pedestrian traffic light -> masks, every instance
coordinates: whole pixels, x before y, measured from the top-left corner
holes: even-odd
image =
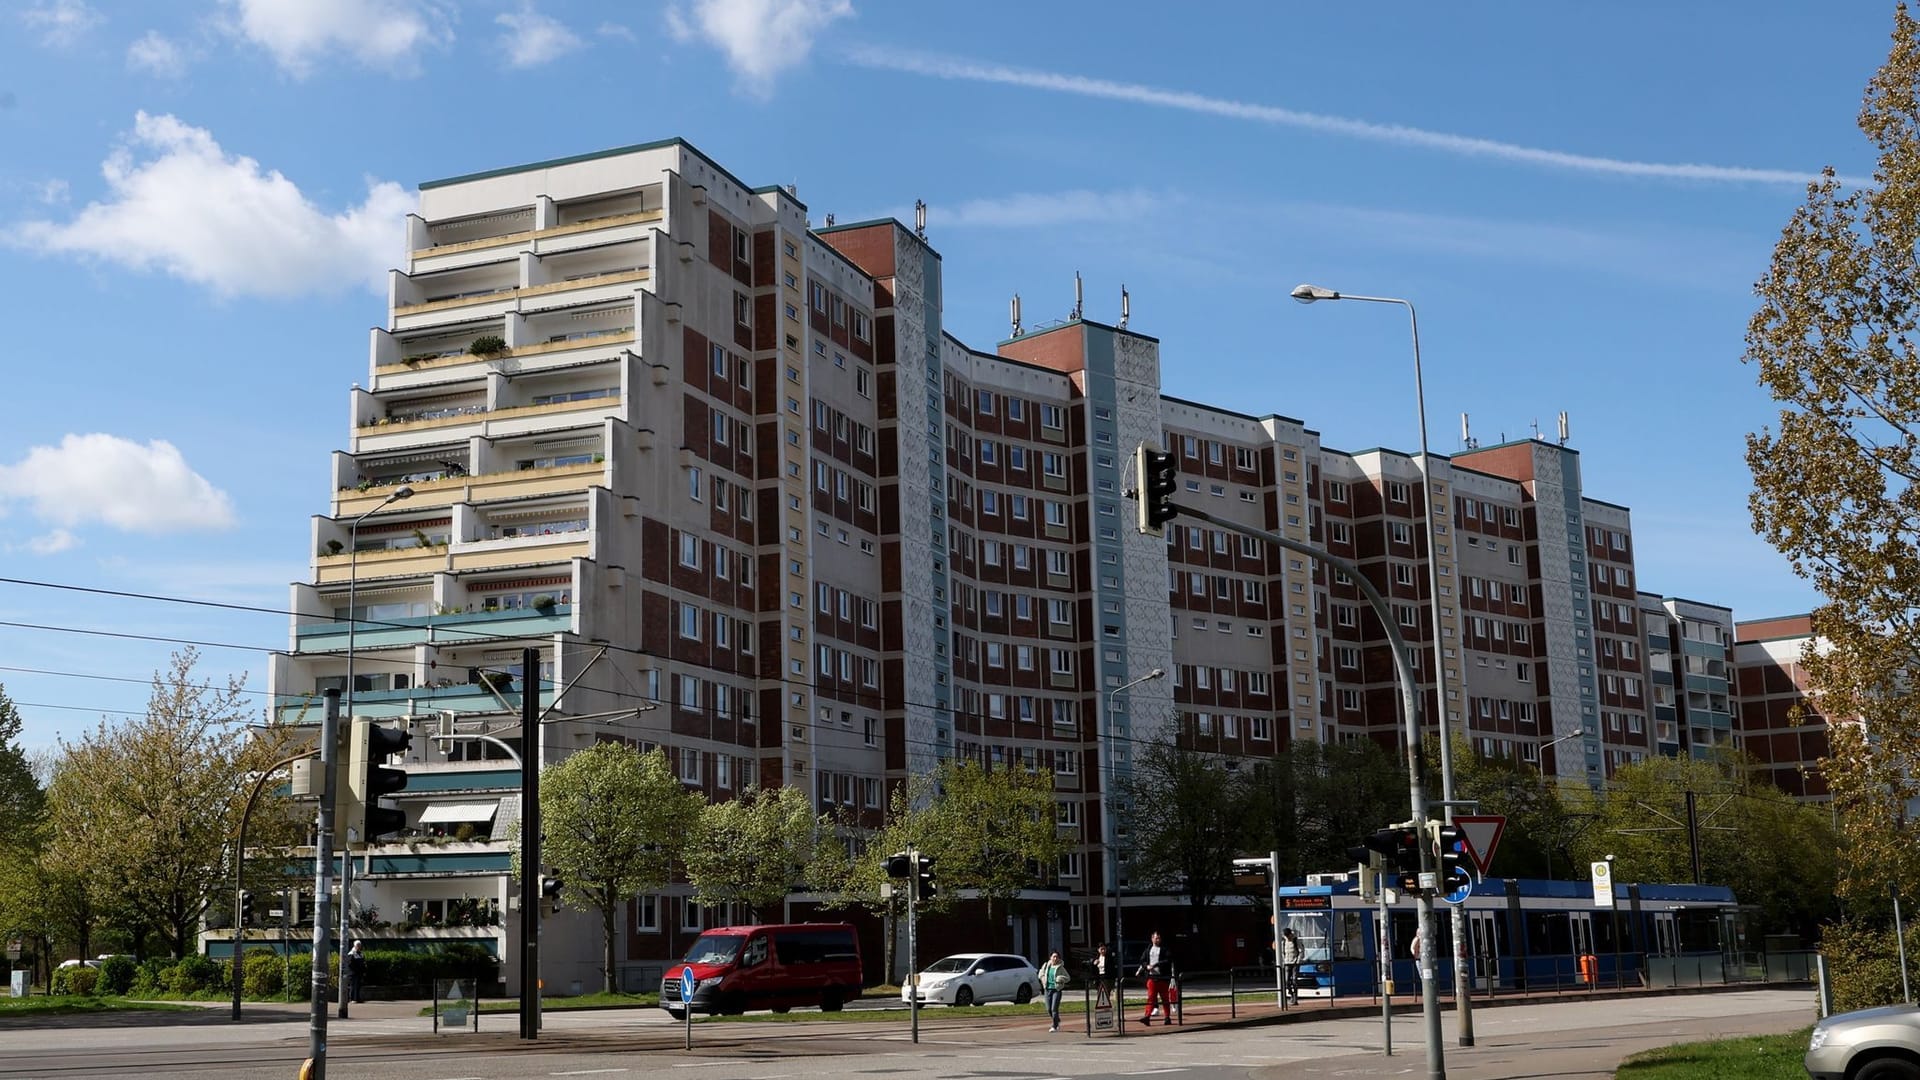
[[[903,851],[894,853],[885,858],[882,865],[888,877],[894,879],[903,879],[909,877],[911,873],[910,862],[907,853]]]
[[[1137,447],[1135,467],[1138,529],[1141,533],[1158,537],[1164,535],[1164,523],[1178,515],[1180,509],[1171,502],[1178,488],[1178,465],[1171,453],[1153,449],[1143,442]]]
[[[372,842],[406,827],[404,811],[381,806],[378,800],[406,788],[409,776],[404,770],[383,767],[390,755],[406,752],[413,737],[405,730],[378,726],[366,717],[355,717],[352,723],[348,778],[349,790],[347,826],[358,830],[361,842]]]
[[[934,858],[919,854],[916,878],[917,900],[921,902],[933,901],[937,893],[934,875]]]

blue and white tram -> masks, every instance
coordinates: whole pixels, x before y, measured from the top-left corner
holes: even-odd
[[[1732,889],[1720,886],[1639,883],[1615,885],[1615,908],[1596,905],[1590,882],[1491,878],[1479,884],[1463,906],[1470,935],[1470,964],[1476,991],[1550,989],[1639,981],[1648,957],[1719,955],[1737,947],[1740,916]],[[1278,891],[1280,925],[1293,927],[1302,944],[1301,994],[1311,996],[1374,995],[1380,976],[1380,908],[1363,900],[1352,883],[1284,886]],[[1419,986],[1416,964],[1417,909],[1411,897],[1389,906],[1384,942],[1397,991]],[[1445,904],[1436,902],[1436,956],[1451,956],[1450,920]],[[1436,964],[1441,987],[1452,989],[1452,963]]]

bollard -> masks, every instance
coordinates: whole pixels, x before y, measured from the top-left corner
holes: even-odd
[[[1230,1018],[1237,1019],[1237,1000],[1236,969],[1230,968],[1228,972],[1229,980]]]
[[[1821,1018],[1831,1016],[1833,1004],[1830,976],[1824,953],[1815,953],[1818,1005]]]

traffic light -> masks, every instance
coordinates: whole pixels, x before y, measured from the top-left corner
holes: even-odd
[[[390,755],[406,752],[413,738],[406,730],[381,727],[364,717],[354,717],[349,756],[347,816],[345,822],[348,828],[357,828],[362,842],[371,843],[406,826],[405,812],[379,805],[379,799],[406,788],[409,776],[404,770],[383,767]]]
[[[1453,825],[1440,822],[1433,822],[1429,824],[1433,832],[1436,855],[1435,868],[1441,881],[1445,882],[1451,879],[1456,869],[1463,870],[1469,878],[1473,876],[1459,828]]]
[[[1137,447],[1135,467],[1138,528],[1141,533],[1158,537],[1164,535],[1163,524],[1179,514],[1179,509],[1171,502],[1178,488],[1178,465],[1171,453],[1152,449],[1143,442]]]
[[[922,903],[932,901],[937,895],[934,874],[934,860],[930,856],[920,855],[918,859],[918,867],[916,877],[916,899]]]
[[[545,901],[557,909],[559,905],[560,895],[564,885],[563,879],[554,874],[542,875],[540,883],[540,894]]]
[[[909,877],[911,872],[909,858],[906,852],[896,852],[886,857],[883,861],[883,867],[888,877],[894,879],[903,879]]]
[[[244,928],[253,924],[255,915],[254,906],[254,898],[250,892],[242,891],[239,896],[239,909],[240,927]]]
[[[1365,842],[1364,848],[1380,855],[1382,868],[1392,886],[1404,893],[1418,890],[1418,878],[1421,868],[1422,847],[1425,842],[1422,830],[1412,824],[1377,830]]]

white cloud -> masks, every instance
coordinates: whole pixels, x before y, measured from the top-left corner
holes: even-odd
[[[633,30],[625,25],[608,21],[601,23],[596,30],[597,35],[606,38],[617,38],[632,43],[637,41],[637,36]]]
[[[144,72],[166,79],[176,79],[185,75],[190,62],[187,51],[180,45],[157,32],[151,30],[129,45],[126,56],[127,65],[130,71]]]
[[[1000,197],[968,200],[949,207],[936,203],[928,206],[928,227],[1027,228],[1095,221],[1136,219],[1166,208],[1176,198],[1140,190],[1102,192],[1086,190],[1070,190],[1056,193],[1021,193]]]
[[[37,184],[37,194],[40,202],[47,205],[61,205],[68,201],[70,194],[70,188],[68,182],[63,179],[55,178]]]
[[[79,545],[79,540],[71,531],[64,529],[55,529],[48,533],[28,539],[24,546],[27,551],[36,555],[51,555],[73,549]]]
[[[773,79],[781,71],[804,61],[817,34],[832,22],[855,14],[851,0],[689,0],[688,4],[668,7],[666,15],[671,33],[679,41],[703,40],[725,51],[729,65],[749,92],[763,96],[770,92]]]
[[[283,69],[297,78],[305,78],[322,56],[336,51],[345,52],[365,66],[406,74],[416,71],[421,49],[443,46],[452,40],[450,19],[437,3],[420,0],[225,0],[238,17],[232,28],[237,35],[267,50]]]
[[[26,500],[37,518],[62,528],[97,522],[128,532],[153,533],[226,528],[234,523],[229,497],[192,470],[174,445],[157,439],[144,445],[112,435],[93,433],[65,435],[59,446],[34,446],[16,465],[0,465],[0,500]]]
[[[1582,172],[1641,178],[1729,183],[1803,184],[1816,177],[1812,170],[1786,170],[1703,164],[1650,162],[1573,153],[1451,133],[1315,113],[1144,85],[877,48],[861,48],[849,53],[850,61],[860,66],[952,80],[998,84],[1173,109],[1473,157]]]
[[[499,14],[494,21],[505,28],[499,42],[511,66],[522,68],[540,66],[581,47],[584,43],[579,36],[558,20],[535,11],[531,4],[525,4],[519,11]]]
[[[18,228],[18,244],[45,253],[85,256],[139,270],[155,269],[210,288],[221,295],[294,296],[378,280],[399,256],[402,217],[413,208],[413,200],[397,183],[369,181],[368,197],[359,205],[330,214],[315,205],[291,180],[247,157],[225,153],[207,130],[193,127],[170,115],[152,116],[141,112],[125,145],[114,151],[101,166],[110,192],[104,201],[90,203],[68,222],[31,221]]]
[[[51,0],[37,4],[20,12],[20,18],[30,31],[40,34],[40,44],[50,48],[65,48],[73,46],[92,29],[105,21],[105,17],[81,0]]]

